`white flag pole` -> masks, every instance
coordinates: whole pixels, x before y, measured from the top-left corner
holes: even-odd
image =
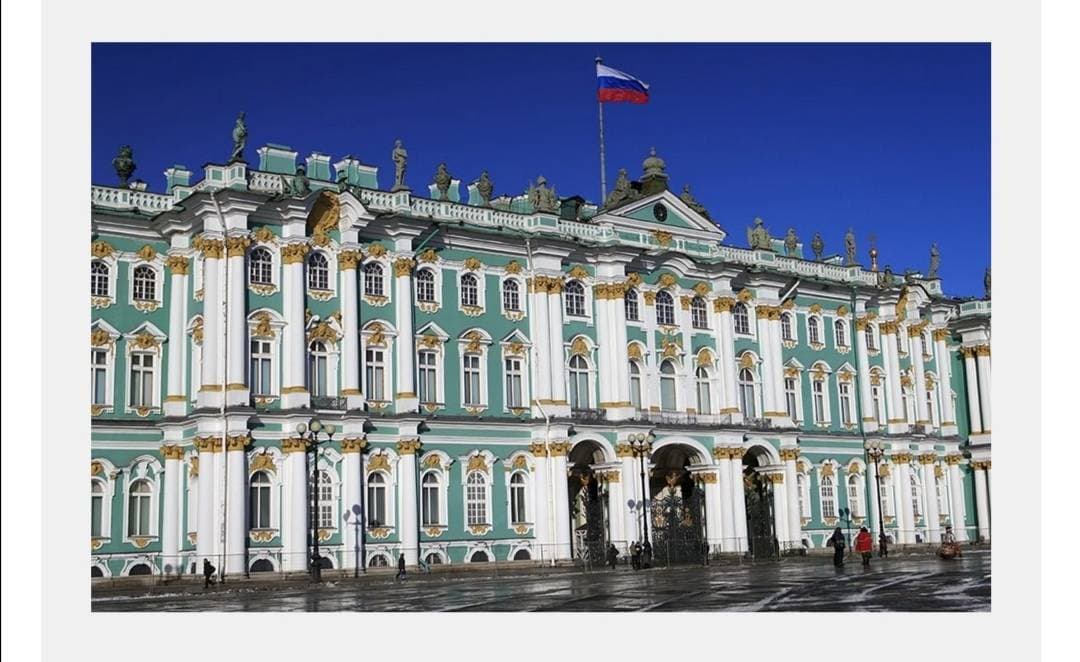
[[[606,178],[605,157],[604,134],[603,109],[603,103],[598,97],[599,119],[599,145],[600,167],[601,196],[600,203],[602,205],[606,197]],[[598,66],[602,61],[598,56],[595,60]]]

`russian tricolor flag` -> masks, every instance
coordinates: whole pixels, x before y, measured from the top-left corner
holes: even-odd
[[[597,62],[598,98],[600,102],[625,102],[641,104],[648,102],[648,84],[628,74],[606,66]]]

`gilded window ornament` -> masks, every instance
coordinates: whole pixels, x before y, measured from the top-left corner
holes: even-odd
[[[698,295],[704,297],[710,292],[710,286],[705,282],[699,282],[693,286],[693,291]]]
[[[202,345],[203,341],[203,318],[199,316],[196,320],[192,328],[191,334],[193,342],[197,345]]]
[[[741,355],[739,362],[740,368],[748,369],[752,369],[754,367],[755,363],[753,355],[748,352],[746,352]]]
[[[306,256],[310,250],[309,245],[302,243],[292,243],[284,246],[281,251],[283,264],[303,264]]]
[[[641,346],[637,343],[630,343],[627,348],[628,358],[638,360],[642,359],[642,353]]]
[[[520,274],[522,271],[522,267],[520,263],[514,260],[512,260],[504,266],[504,271],[508,274]]]
[[[421,464],[423,468],[442,469],[442,462],[439,456],[435,453],[431,453],[424,458]]]
[[[689,310],[692,302],[692,297],[684,295],[680,297],[680,305],[683,310]]]
[[[727,297],[721,297],[714,300],[714,312],[719,313],[730,312],[735,303],[734,299]]]
[[[523,455],[519,455],[514,458],[511,464],[511,468],[515,470],[528,470],[527,458]]]
[[[338,265],[340,271],[352,270],[356,270],[362,259],[362,253],[357,250],[346,250],[338,253]]]
[[[113,337],[108,332],[100,328],[98,328],[91,331],[90,338],[91,347],[100,347],[111,346],[113,342]]]
[[[431,248],[427,248],[421,253],[418,256],[419,261],[425,263],[433,263],[437,262],[439,258],[435,250]]]
[[[273,456],[267,452],[262,452],[253,456],[249,462],[249,470],[252,474],[263,469],[272,473],[276,473],[276,465]]]
[[[434,349],[439,347],[442,341],[439,337],[433,334],[426,334],[420,338],[420,345],[427,349]]]
[[[712,366],[714,362],[714,358],[712,352],[707,348],[702,348],[697,354],[697,362],[699,366]]]
[[[851,382],[854,376],[853,372],[847,370],[843,370],[838,373],[838,380],[842,382]]]
[[[333,343],[337,342],[340,336],[326,321],[319,323],[307,332],[307,341],[309,344],[314,341],[324,341]]]
[[[569,277],[576,279],[583,279],[589,277],[588,271],[583,267],[579,265],[575,265],[568,273]]]
[[[790,378],[799,378],[799,368],[793,367],[786,367],[784,371],[784,376]]]
[[[258,338],[275,338],[276,334],[271,325],[271,317],[268,311],[261,311],[254,316],[254,320],[256,324],[252,332],[252,336]]]
[[[465,258],[463,265],[465,270],[470,271],[475,271],[480,270],[483,266],[482,262],[477,258],[473,256]]]
[[[488,465],[484,456],[480,455],[475,455],[470,457],[466,469],[466,473],[477,471],[487,473],[489,469]]]
[[[652,231],[652,237],[660,247],[668,247],[672,241],[672,234],[669,232],[657,229]]]
[[[572,341],[570,351],[571,356],[578,355],[588,355],[590,350],[588,344],[585,339],[579,336]]]
[[[252,233],[252,236],[257,243],[273,243],[277,240],[274,234],[267,226],[261,226]]]
[[[369,333],[367,345],[371,346],[382,346],[386,344],[385,330],[382,324],[375,322],[370,325],[368,329]]]
[[[157,256],[157,250],[148,244],[142,247],[137,253],[137,255],[141,260],[149,262],[154,260]]]
[[[740,302],[745,303],[750,302],[753,298],[752,292],[748,289],[744,288],[737,293],[736,297]]]
[[[821,467],[820,472],[820,476],[823,478],[827,477],[831,477],[835,475],[834,466],[830,463],[824,463]]]
[[[655,291],[644,290],[642,293],[644,301],[647,306],[654,306],[657,294]]]
[[[641,275],[635,272],[632,272],[627,275],[625,282],[627,286],[631,288],[638,287],[641,283]]]
[[[519,342],[512,342],[505,348],[505,354],[512,356],[520,356],[524,354],[524,347],[523,343]]]
[[[367,440],[362,437],[349,437],[342,440],[341,445],[341,452],[346,454],[351,453],[362,453],[367,446]]]
[[[661,288],[667,288],[675,286],[677,283],[677,278],[673,274],[665,272],[659,277],[658,283]]]
[[[469,342],[466,346],[466,351],[471,352],[477,352],[481,351],[481,344],[483,337],[480,332],[476,330],[472,330],[465,335],[465,339]]]
[[[369,473],[380,470],[390,472],[391,470],[390,457],[384,452],[378,452],[370,457],[367,463],[367,472]]]
[[[368,246],[367,250],[367,254],[371,256],[376,258],[380,258],[384,257],[387,253],[387,249],[380,243],[373,243]]]
[[[840,317],[845,317],[848,315],[849,311],[848,307],[845,305],[840,305],[836,311],[836,315]]]
[[[809,308],[809,312],[816,315],[820,315],[823,309],[821,305],[817,303],[813,303]]]
[[[90,252],[92,257],[101,259],[111,257],[115,252],[115,250],[111,244],[103,240],[97,240],[92,243]]]
[[[157,338],[147,331],[142,331],[132,341],[135,347],[142,349],[155,349],[160,346],[160,342]]]

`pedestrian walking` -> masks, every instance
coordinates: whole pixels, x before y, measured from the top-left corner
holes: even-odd
[[[860,554],[862,558],[862,566],[869,567],[872,554],[872,549],[873,541],[871,535],[866,527],[861,527],[854,541],[854,550]]]
[[[618,554],[618,549],[610,542],[607,552],[607,561],[612,570],[616,569]]]
[[[879,548],[878,553],[879,557],[887,558],[888,554],[888,543],[886,535],[883,532],[879,534]]]
[[[395,577],[395,581],[400,579],[400,580],[404,581],[406,577],[406,563],[405,558],[403,553],[399,555],[398,564],[398,571]]]
[[[652,547],[650,542],[646,540],[642,548],[642,564],[645,569],[651,568],[652,554]]]
[[[833,562],[835,567],[843,567],[844,552],[846,546],[846,542],[841,528],[837,527],[827,543],[832,546],[834,550]]]
[[[641,546],[639,542],[635,541],[631,546],[631,560],[632,566],[635,571],[640,570],[641,566]]]
[[[213,583],[213,576],[215,569],[208,559],[204,558],[203,563],[204,584],[204,588],[208,588]]]

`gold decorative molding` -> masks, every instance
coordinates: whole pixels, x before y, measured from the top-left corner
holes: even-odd
[[[667,288],[674,287],[677,283],[677,277],[669,272],[665,272],[660,275],[658,281],[658,285],[662,288]]]
[[[983,345],[979,345],[974,347],[974,352],[977,357],[983,357],[981,356],[989,357],[991,354],[990,345],[987,344]]]
[[[584,279],[589,277],[589,273],[585,268],[580,265],[576,265],[568,271],[568,277],[576,279]]]
[[[897,333],[899,326],[896,321],[882,321],[879,326],[879,330],[882,335],[891,335]]]
[[[194,455],[189,458],[189,478],[197,478],[199,474],[199,455]]]
[[[517,455],[513,460],[511,464],[511,469],[518,470],[528,470],[527,458],[523,455]]]
[[[180,446],[173,444],[165,444],[160,447],[160,452],[164,460],[178,460],[182,459],[185,450]]]
[[[642,359],[642,352],[640,344],[633,342],[628,345],[627,350],[628,358],[638,360]]]
[[[912,454],[907,452],[899,452],[892,455],[891,459],[893,463],[900,465],[905,464],[909,464],[913,458]]]
[[[276,242],[276,235],[266,226],[259,226],[252,234],[252,238],[257,242],[267,244]]]
[[[90,343],[92,347],[111,347],[113,343],[113,336],[100,327],[91,331],[90,338]]]
[[[519,274],[522,272],[523,268],[521,264],[515,260],[512,260],[504,266],[505,273],[510,274]]]
[[[564,456],[568,454],[571,446],[570,441],[552,441],[550,444],[550,451],[552,456]]]
[[[945,460],[947,465],[951,466],[960,464],[964,459],[962,455],[957,453],[958,454],[949,454],[945,456]]]
[[[529,445],[529,452],[535,457],[547,457],[547,450],[544,442],[538,441],[532,441]]]
[[[201,253],[204,259],[220,259],[224,251],[224,243],[218,239],[208,237],[205,235],[199,235],[192,241],[192,246]]]
[[[932,336],[934,341],[946,341],[950,339],[951,335],[950,331],[946,328],[933,329]]]
[[[254,316],[255,326],[251,333],[253,337],[260,338],[267,338],[271,339],[277,336],[271,325],[271,317],[268,311],[261,311]]]
[[[400,257],[394,261],[393,266],[395,277],[402,277],[410,275],[416,263],[412,258],[406,257]]]
[[[721,297],[714,300],[714,312],[719,313],[730,312],[736,302],[735,299],[728,297]]]
[[[228,257],[244,257],[248,248],[251,243],[251,239],[246,236],[231,236],[226,238],[227,253]]]
[[[381,470],[390,472],[392,469],[390,462],[390,457],[384,452],[378,452],[370,457],[366,469],[369,473],[374,471]]]
[[[975,461],[970,464],[972,470],[980,470],[989,471],[991,468],[991,463],[990,459],[985,461]]]
[[[812,314],[817,315],[821,314],[823,309],[821,304],[815,303],[809,306],[809,312]]]
[[[396,444],[398,453],[401,455],[413,455],[421,448],[421,442],[419,438],[402,438]]]
[[[359,250],[352,249],[341,251],[338,255],[338,266],[340,271],[356,270],[363,258],[362,254]]]
[[[476,330],[472,330],[465,334],[464,338],[468,341],[465,348],[465,351],[470,352],[481,352],[481,343],[484,339],[481,333]]]
[[[102,463],[98,461],[91,461],[90,466],[90,473],[91,477],[96,476],[104,472],[104,467]]]
[[[301,437],[291,437],[281,440],[281,451],[286,454],[293,453],[302,453],[307,451],[310,446],[309,440]]]
[[[187,257],[179,255],[170,255],[166,260],[166,265],[172,275],[187,275],[189,271],[190,262]]]
[[[137,548],[142,549],[149,545],[152,539],[146,536],[136,536],[131,539],[131,544]]]
[[[855,326],[857,331],[865,331],[868,326],[869,322],[869,317],[857,317],[855,321]]]
[[[687,295],[683,295],[679,297],[682,310],[686,311],[690,309],[692,301],[692,297]]]
[[[703,347],[698,352],[696,356],[697,362],[699,366],[711,366],[714,364],[715,360],[713,353],[708,347]]]
[[[107,409],[107,405],[91,405],[90,410],[92,416],[99,416],[104,413]]]
[[[784,368],[784,377],[789,378],[798,378],[800,372],[798,368],[791,366]]]
[[[444,529],[440,527],[436,526],[432,526],[425,529],[425,534],[430,537],[436,538],[442,535]]]
[[[700,281],[694,285],[692,289],[699,296],[704,297],[708,295],[711,290],[710,286],[706,282]]]
[[[820,475],[822,478],[835,476],[835,471],[833,465],[830,463],[822,463],[820,470]]]
[[[419,341],[420,346],[427,349],[435,349],[441,346],[442,340],[434,334],[428,333],[421,337]]]
[[[277,530],[273,529],[253,529],[249,531],[249,538],[252,542],[265,543],[271,542],[277,535]]]
[[[380,243],[373,243],[369,245],[368,244],[366,252],[370,257],[380,258],[384,257],[388,252],[385,246]]]
[[[276,473],[277,467],[273,455],[265,451],[256,454],[249,460],[249,471],[253,473],[264,470],[268,471],[272,473]]]
[[[486,524],[479,524],[477,525],[470,525],[468,528],[469,533],[473,535],[485,535],[491,530],[491,526]]]
[[[755,364],[753,355],[749,352],[745,352],[740,356],[739,363],[739,368],[752,369]]]
[[[483,263],[479,259],[474,256],[469,256],[464,260],[463,264],[463,268],[467,271],[477,271],[483,268]]]
[[[840,317],[846,317],[849,312],[848,306],[842,304],[838,307],[836,311],[836,315]]]
[[[325,321],[321,321],[309,330],[307,334],[307,343],[309,344],[315,341],[321,341],[335,343],[340,339],[340,335]]]
[[[372,538],[379,539],[384,539],[388,537],[391,533],[392,529],[388,527],[376,527],[369,529],[368,533]]]
[[[572,341],[570,351],[571,356],[580,355],[587,356],[590,352],[588,344],[585,339],[579,336]]]
[[[310,247],[305,243],[291,243],[283,246],[281,250],[282,263],[286,265],[293,264],[303,264],[306,256],[310,252]]]
[[[644,301],[647,306],[654,306],[657,294],[655,291],[646,290],[642,292],[643,297]]]
[[[328,541],[332,536],[335,530],[330,528],[318,528],[318,537],[320,542]]]
[[[116,252],[112,245],[105,241],[100,239],[91,243],[90,252],[92,257],[101,259],[111,257]]]
[[[672,234],[669,232],[657,229],[652,231],[652,236],[659,246],[664,247],[668,247],[672,241]]]
[[[930,464],[935,464],[937,460],[936,454],[931,452],[926,453],[918,454],[918,462],[925,465]]]
[[[154,261],[158,255],[158,251],[153,247],[148,244],[142,247],[136,254],[141,260],[148,262]]]
[[[779,472],[772,473],[766,474],[767,479],[774,484],[780,484],[784,483],[784,474]]]
[[[421,253],[417,256],[420,262],[425,263],[434,263],[438,261],[438,256],[436,252],[433,248],[427,248]]]
[[[781,461],[794,461],[798,458],[800,453],[797,448],[780,448],[779,451],[779,456]]]
[[[341,442],[341,451],[343,454],[358,453],[362,453],[368,444],[367,440],[362,437],[349,437],[343,439]]]
[[[157,338],[147,331],[141,332],[131,341],[136,348],[143,349],[156,349],[160,347],[160,342]]]
[[[386,344],[385,329],[381,323],[375,322],[370,324],[367,330],[369,334],[367,340],[367,345],[372,346],[383,346]]]
[[[469,458],[466,469],[466,473],[477,471],[488,473],[489,467],[484,456],[480,455],[474,455]]]
[[[510,356],[523,356],[525,353],[525,347],[523,343],[517,341],[513,341],[504,347],[504,354]]]
[[[695,475],[700,477],[702,482],[705,484],[718,484],[718,473],[711,471],[701,472]]]
[[[246,447],[252,443],[252,439],[250,435],[246,433],[227,436],[227,451],[244,451]]]

